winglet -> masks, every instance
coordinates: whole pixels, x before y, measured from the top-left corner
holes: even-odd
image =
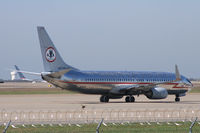
[[[181,80],[181,77],[179,72],[178,67],[179,66],[175,65],[175,69],[176,79],[177,81]]]

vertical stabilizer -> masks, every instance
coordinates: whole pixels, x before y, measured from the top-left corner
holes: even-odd
[[[68,68],[76,69],[72,67],[71,66],[66,64],[61,57],[59,53],[51,40],[44,27],[38,26],[37,28],[40,44],[41,51],[42,55],[43,62],[45,71],[48,72],[56,72],[66,69],[70,69]]]
[[[20,79],[25,79],[25,77],[22,73],[21,71],[20,73],[20,70],[17,65],[14,65],[14,66],[17,71],[18,76],[19,74]]]

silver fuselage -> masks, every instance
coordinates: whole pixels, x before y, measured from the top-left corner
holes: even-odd
[[[54,77],[53,79],[47,76],[42,77],[49,82],[61,88],[73,91],[77,91],[82,93],[91,94],[99,94],[104,95],[108,94],[119,95],[138,95],[139,93],[143,94],[145,92],[141,92],[137,90],[131,89],[130,91],[125,88],[127,88],[131,87],[132,88],[138,88],[138,86],[144,85],[156,84],[160,87],[166,88],[168,92],[168,94],[182,94],[188,91],[188,90],[192,85],[190,81],[185,77],[181,75],[181,80],[177,81],[175,81],[177,76],[173,73],[164,72],[160,72],[130,71],[88,71],[70,70],[70,71],[66,73],[62,76],[61,77],[56,79]],[[164,84],[160,84],[159,86],[159,83],[166,83]]]

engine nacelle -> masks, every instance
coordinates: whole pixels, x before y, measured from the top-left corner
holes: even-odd
[[[150,91],[145,94],[147,98],[152,99],[165,99],[168,95],[168,93],[166,89],[165,88],[157,87],[156,88],[152,88]]]

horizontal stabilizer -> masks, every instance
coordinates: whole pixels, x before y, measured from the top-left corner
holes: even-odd
[[[17,70],[16,72],[19,72],[31,75],[36,75],[41,76],[41,73],[32,72],[26,71]]]
[[[47,74],[47,76],[54,78],[59,78],[63,75],[71,70],[72,69],[66,69],[62,70],[58,72],[52,72],[51,74]]]

